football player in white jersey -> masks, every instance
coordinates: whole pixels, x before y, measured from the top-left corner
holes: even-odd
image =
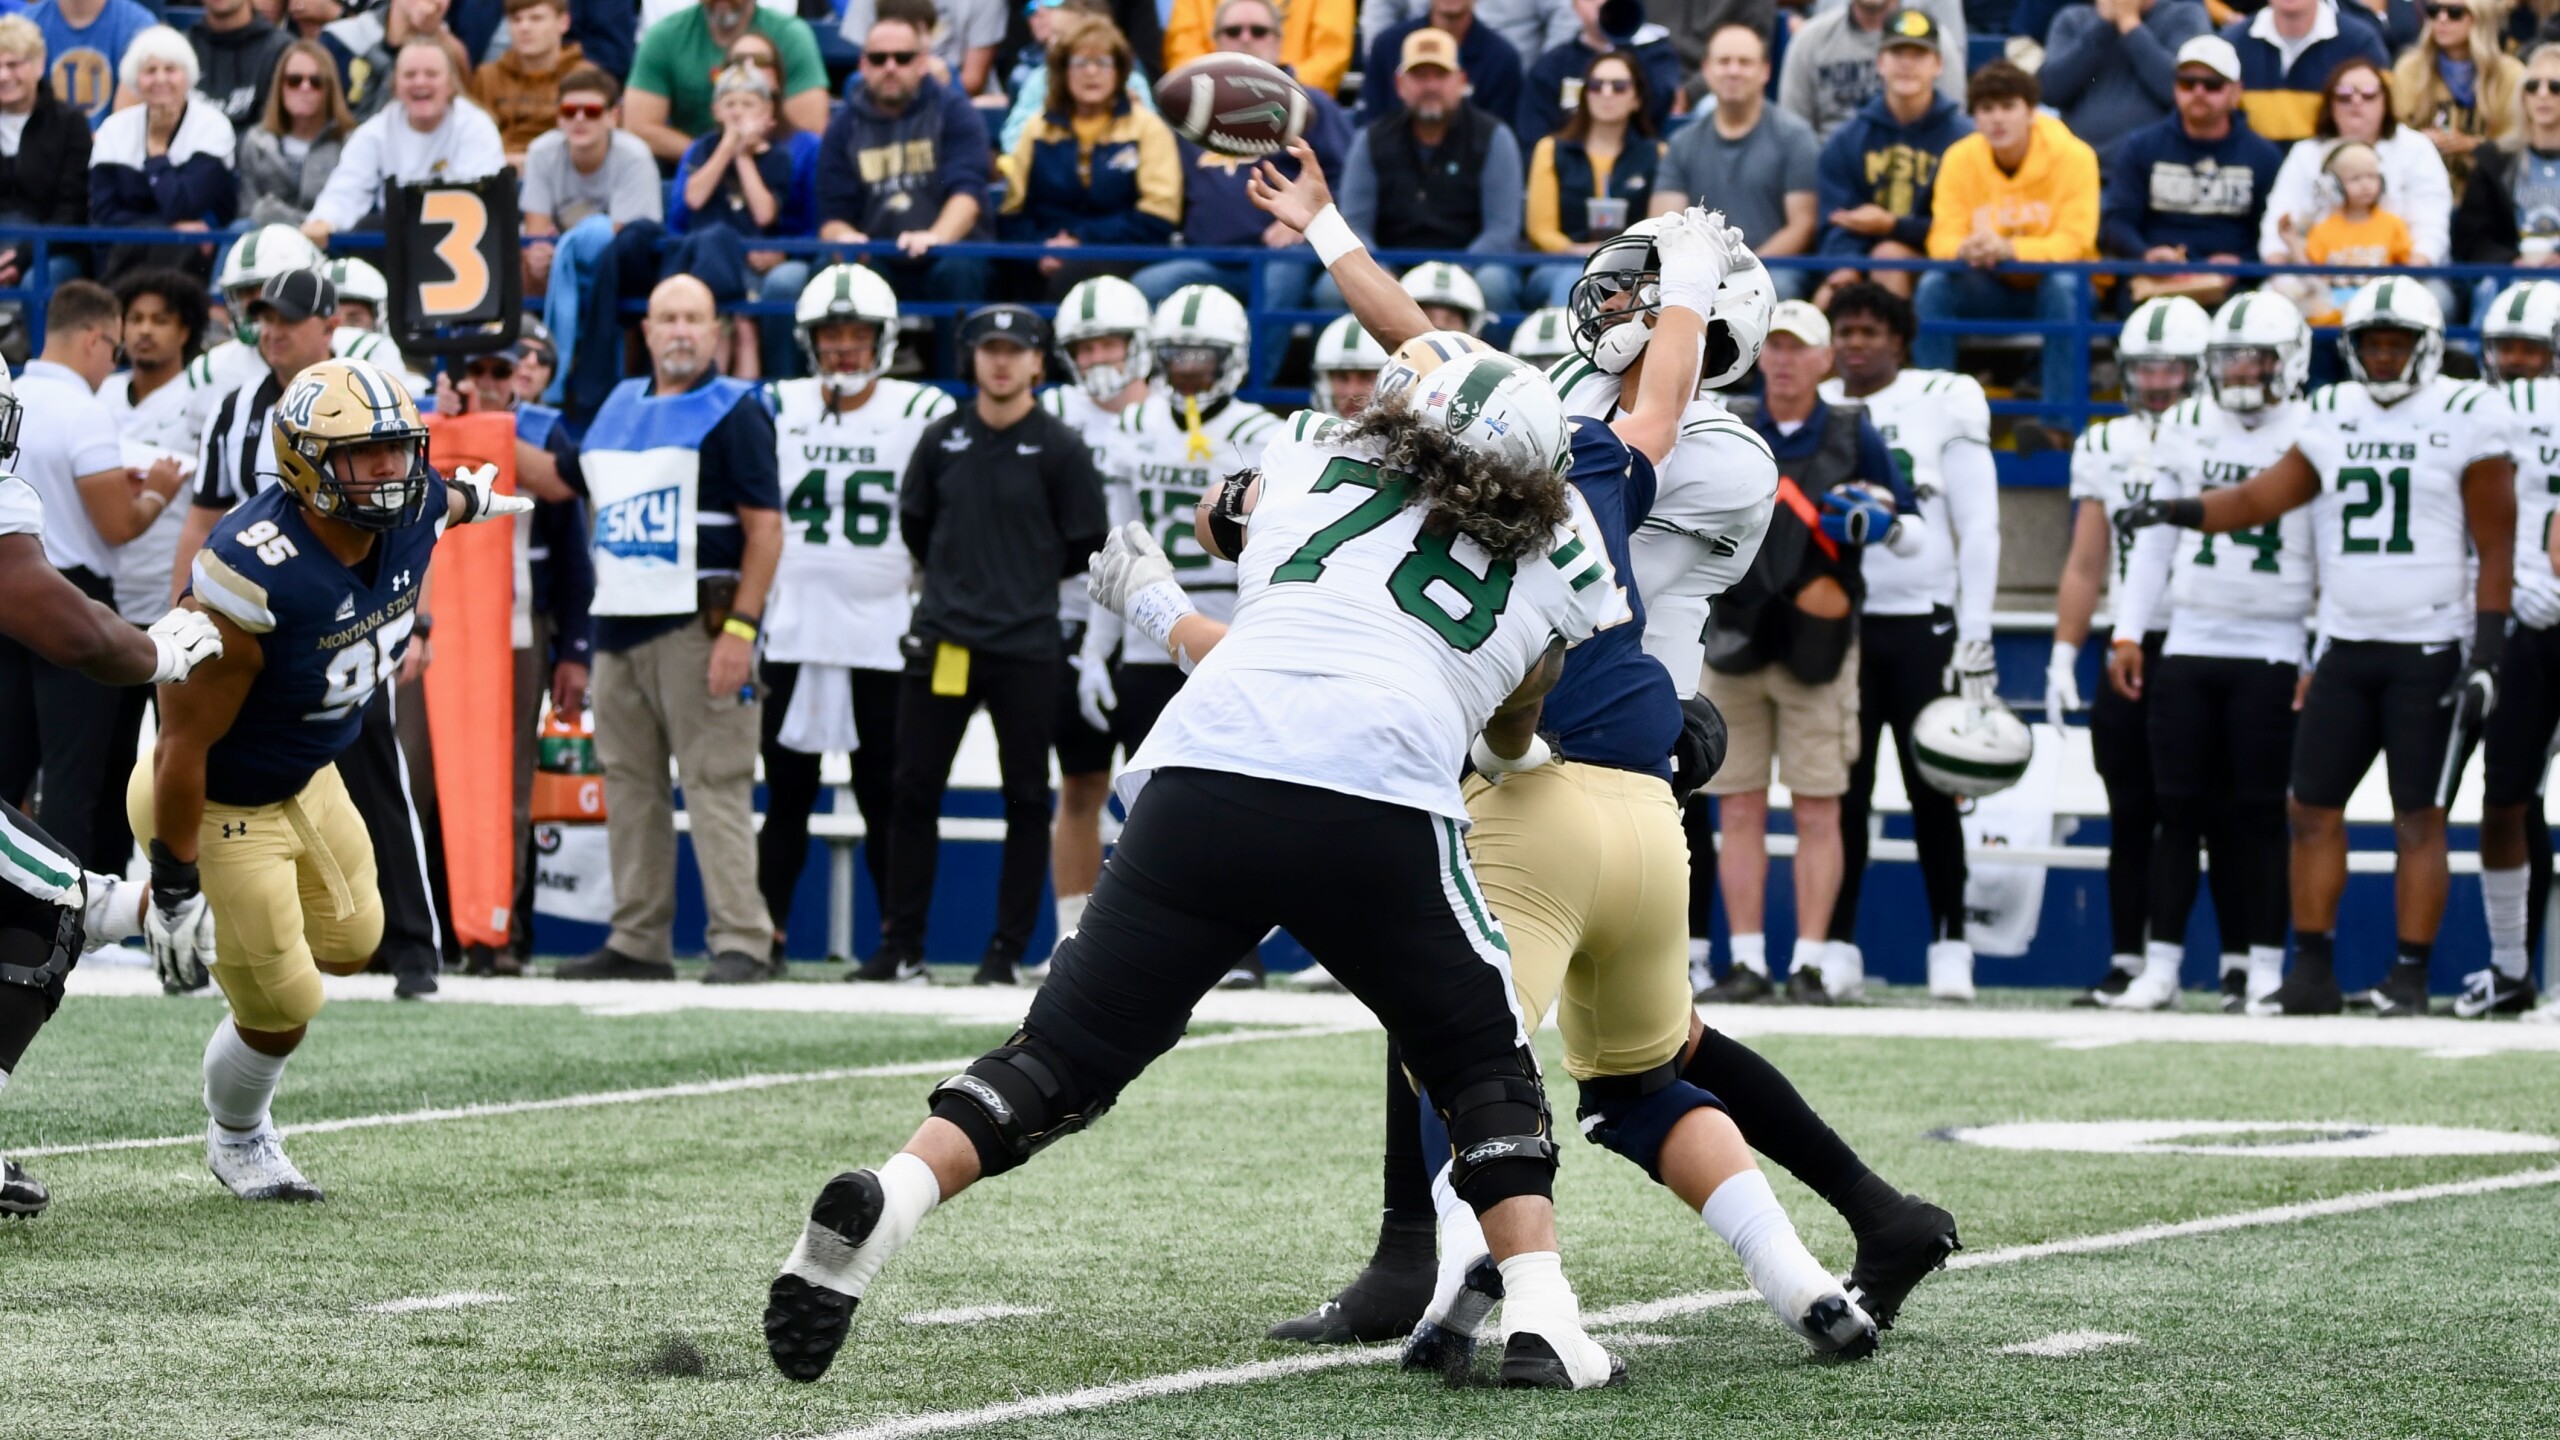
[[[301,269],[331,270],[332,264],[293,226],[271,223],[247,234],[225,254],[216,275],[216,289],[231,318],[233,335],[200,353],[185,369],[190,425],[199,438],[225,393],[244,385],[254,387],[267,377],[268,368],[256,345],[257,326],[248,311],[266,282],[275,275]],[[370,361],[398,375],[416,400],[430,393],[427,382],[412,370],[386,336],[340,322],[332,329],[331,355]],[[379,272],[368,265],[363,268],[379,281]]]
[[[2316,578],[2310,516],[2297,511],[2234,537],[2157,528],[2137,532],[2115,599],[2120,642],[2110,648],[2107,692],[2140,702],[2149,714],[2149,760],[2157,796],[2159,826],[2144,903],[2151,937],[2134,979],[2104,1003],[2129,1010],[2174,1008],[2189,917],[2199,885],[2198,839],[2212,846],[2215,907],[2223,935],[2222,1008],[2235,1014],[2279,985],[2289,916],[2285,788],[2292,766],[2295,700]],[[2213,315],[2204,356],[2205,393],[2178,406],[2158,430],[2153,489],[2131,500],[2189,498],[2241,482],[2274,464],[2292,447],[2303,425],[2312,335],[2297,308],[2275,296],[2242,294]]]
[[[1954,801],[1922,780],[1912,749],[1911,727],[1923,706],[1952,690],[1976,700],[1997,694],[1990,621],[2000,550],[1997,477],[1989,447],[1989,405],[1978,383],[1966,375],[1905,367],[1916,325],[1909,302],[1881,286],[1862,283],[1837,288],[1829,303],[1837,377],[1820,387],[1825,401],[1861,400],[1907,476],[1927,525],[1927,543],[1908,555],[1872,545],[1861,554],[1867,594],[1861,617],[1860,674],[1861,745],[1843,806],[1845,872],[1830,931],[1833,947],[1853,947],[1867,851],[1868,817],[1882,730],[1891,726],[1909,802],[1931,924],[1927,961],[1930,993],[1937,999],[1971,1000],[1973,954],[1964,934],[1965,842]],[[1842,955],[1835,961],[1848,973],[1864,974],[1863,956]]]
[[[897,642],[908,630],[914,564],[897,531],[899,481],[925,425],[951,411],[953,400],[939,389],[886,376],[896,354],[899,307],[888,282],[861,265],[839,263],[814,275],[795,303],[795,329],[814,377],[769,382],[761,393],[773,415],[784,504],[783,546],[764,616],[764,679],[769,688],[761,750],[770,795],[758,844],[758,883],[780,932],[808,857],[808,821],[820,784],[821,756],[832,749],[850,752],[853,795],[865,825],[864,859],[876,887],[886,887],[891,776],[903,659]],[[778,975],[783,936],[777,932],[770,970]]]
[[[1555,1132],[1502,947],[1460,835],[1468,819],[1458,781],[1472,740],[1515,760],[1532,751],[1538,704],[1570,647],[1627,613],[1608,560],[1577,540],[1565,416],[1544,380],[1508,357],[1480,357],[1488,383],[1371,414],[1340,442],[1284,440],[1264,455],[1256,495],[1222,516],[1199,512],[1190,542],[1238,567],[1234,624],[1165,710],[1119,780],[1130,817],[1085,914],[1013,1037],[934,1090],[932,1117],[886,1163],[828,1181],[767,1300],[767,1349],[786,1377],[816,1380],[841,1348],[864,1290],[935,1205],[1087,1125],[1180,1036],[1193,1006],[1271,925],[1284,925],[1377,1014],[1444,1116],[1457,1159],[1453,1187],[1479,1217],[1501,1274],[1509,1333],[1501,1368],[1506,1385],[1581,1389],[1612,1383],[1625,1367],[1588,1336],[1558,1255],[1552,1199]],[[1179,585],[1163,582],[1128,599],[1131,630],[1161,648],[1176,625],[1203,623]]]
[[[2103,596],[2112,588],[2119,600],[2132,544],[2114,529],[2112,519],[2124,506],[2149,497],[2158,481],[2157,438],[2168,413],[2195,392],[2212,320],[2200,305],[2184,297],[2159,297],[2137,306],[2121,331],[2116,353],[2127,414],[2091,424],[2074,445],[2069,495],[2073,513],[2071,546],[2057,590],[2057,623],[2046,678],[2046,719],[2057,728],[2083,704],[2077,677],[2078,659]],[[2142,968],[2144,927],[2156,809],[2145,711],[2140,700],[2102,686],[2086,709],[2097,769],[2107,794],[2110,848],[2106,883],[2112,944],[2108,973],[2074,1003],[2093,1006],[2121,993]],[[2115,626],[2156,657],[2167,614],[2165,606],[2145,633]]]
[[[1075,932],[1100,872],[1103,855],[1101,827],[1115,746],[1109,712],[1118,702],[1107,652],[1089,665],[1084,650],[1091,604],[1083,574],[1063,580],[1060,591],[1061,642],[1069,659],[1054,723],[1053,746],[1060,772],[1059,798],[1052,843],[1052,872],[1057,939]],[[1112,275],[1082,280],[1065,294],[1054,318],[1056,348],[1066,361],[1069,381],[1043,392],[1038,403],[1086,438],[1097,474],[1112,475],[1111,454],[1121,417],[1150,394],[1153,365],[1151,305],[1133,284]],[[1045,979],[1047,958],[1023,968],[1025,979]]]
[[[2513,587],[2515,504],[2511,409],[2496,389],[2440,375],[2444,323],[2437,302],[2421,282],[2395,277],[2367,283],[2346,305],[2339,345],[2350,380],[2315,391],[2294,446],[2272,466],[2244,482],[2188,498],[2146,501],[2125,512],[2129,526],[2169,523],[2216,533],[2257,530],[2296,508],[2311,507],[2318,559],[2320,652],[2303,705],[2291,777],[2291,876],[2297,961],[2275,994],[2250,1007],[2253,1013],[2337,1014],[2345,1001],[2333,969],[2337,907],[2348,875],[2344,804],[2380,752],[2387,760],[2397,843],[2398,957],[2372,998],[2378,1015],[2422,1015],[2428,1008],[2427,972],[2448,886],[2445,813],[2469,739],[2494,706]]]
[[[1548,307],[1532,312],[1513,330],[1508,351],[1517,358],[1545,368],[1578,353],[1574,337],[1574,324],[1569,310],[1563,307]]]
[[[2519,1012],[2537,1014],[2548,1024],[2549,1010],[2537,1011],[2528,967],[2541,917],[2535,900],[2547,898],[2551,872],[2550,830],[2540,815],[2555,728],[2560,728],[2560,580],[2554,573],[2553,516],[2560,511],[2560,377],[2555,377],[2554,346],[2560,335],[2560,283],[2528,279],[2502,291],[2479,319],[2485,360],[2514,413],[2517,508],[2514,609],[2516,623],[2498,678],[2500,703],[2490,716],[2484,739],[2484,795],[2480,829],[2483,904],[2491,943],[2491,964],[2469,975],[2453,1010],[2461,1019]]]
[[[1311,364],[1311,407],[1324,415],[1354,419],[1366,406],[1389,356],[1352,315],[1345,315],[1330,322],[1318,336]]]

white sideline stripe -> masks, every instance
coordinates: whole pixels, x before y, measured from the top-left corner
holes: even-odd
[[[920,1326],[948,1326],[971,1325],[999,1319],[1034,1317],[1048,1313],[1046,1307],[993,1304],[911,1312],[899,1317],[904,1324]]]
[[[2034,1340],[2002,1347],[1998,1354],[2050,1358],[2068,1358],[2110,1347],[2140,1343],[2139,1337],[2120,1333],[2080,1330],[2059,1333]]]
[[[1351,1366],[1391,1362],[1401,1347],[1383,1345],[1318,1352],[1224,1367],[1212,1367],[1023,1399],[967,1410],[910,1415],[816,1436],[810,1440],[899,1440],[1096,1410],[1134,1401],[1168,1397]],[[2056,1256],[2105,1252],[2177,1238],[2300,1222],[2433,1200],[2560,1184],[2560,1167],[2396,1190],[2363,1192],[2327,1199],[1996,1250],[1958,1253],[1949,1263],[1949,1269],[1976,1269]],[[1755,1291],[1725,1289],[1618,1306],[1585,1315],[1585,1326],[1595,1329],[1646,1323],[1759,1300]]]
[[[596,1108],[718,1095],[834,1081],[953,1074],[979,1057],[969,1056],[856,1067],[756,1075],[647,1088],[588,1093],[534,1100],[433,1108],[326,1120],[279,1128],[290,1137],[458,1120],[473,1120],[542,1112]],[[126,1139],[15,1149],[14,1157],[30,1158],[152,1149],[205,1143],[202,1131],[182,1136]],[[1354,1033],[1371,1027],[1311,1026],[1230,1032],[1181,1040],[1175,1049],[1194,1049],[1281,1039],[1294,1039]]]
[[[462,1291],[429,1296],[404,1298],[357,1307],[359,1313],[386,1315],[448,1310],[483,1305],[513,1303],[513,1297],[486,1292]]]
[[[2099,1035],[2068,1038],[2052,1042],[2051,1048],[2063,1051],[2087,1051],[2114,1047],[2134,1042],[2141,1037],[2131,1034]]]

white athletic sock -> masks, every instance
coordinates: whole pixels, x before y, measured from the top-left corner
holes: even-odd
[[[2110,956],[2111,969],[2133,976],[2138,976],[2146,969],[2145,956],[2137,954],[2117,953]],[[2155,945],[2160,942],[2150,942]]]
[[[785,1263],[784,1271],[860,1300],[884,1263],[911,1239],[922,1219],[939,1203],[942,1191],[930,1167],[921,1159],[902,1150],[874,1170],[883,1191],[883,1211],[868,1237],[848,1253],[840,1240],[813,1220]]]
[[[1808,969],[1823,972],[1827,986],[1837,978],[1828,973],[1830,947],[1828,941],[1798,938],[1791,949],[1791,971]]]
[[[1729,1178],[1713,1191],[1699,1213],[1707,1226],[1731,1247],[1749,1279],[1782,1321],[1800,1332],[1807,1311],[1821,1298],[1840,1291],[1840,1284],[1806,1249],[1762,1172],[1751,1168]]]
[[[1766,938],[1764,933],[1735,933],[1730,936],[1729,943],[1733,963],[1736,968],[1749,970],[1765,979],[1769,975],[1766,951]]]
[[[1693,969],[1704,967],[1709,963],[1711,952],[1711,941],[1704,937],[1692,937],[1688,942],[1688,948],[1690,963]]]
[[[250,1048],[230,1019],[224,1018],[210,1038],[203,1059],[204,1103],[212,1119],[225,1130],[246,1134],[253,1134],[270,1124],[270,1105],[287,1063],[287,1057],[267,1055]]]
[[[1055,904],[1056,928],[1060,940],[1075,933],[1080,923],[1081,916],[1091,898],[1088,894],[1061,894],[1056,897]]]
[[[2146,943],[2145,952],[2137,965],[2127,967],[2139,976],[2147,976],[2155,969],[2162,970],[2167,976],[2175,976],[2181,970],[2185,956],[2184,944],[2167,941],[2153,940]],[[2116,957],[2119,964],[2134,957]]]
[[[1432,1179],[1431,1190],[1438,1220],[1439,1255],[1433,1296],[1425,1314],[1436,1322],[1447,1323],[1458,1300],[1468,1271],[1490,1252],[1476,1212],[1453,1189],[1451,1164],[1443,1163]]]
[[[1614,1367],[1611,1355],[1584,1331],[1577,1297],[1563,1272],[1558,1252],[1523,1252],[1499,1263],[1504,1284],[1503,1327],[1505,1337],[1525,1332],[1545,1339],[1565,1366],[1576,1389],[1606,1384]]]
[[[2483,903],[2490,943],[2491,964],[2499,974],[2512,979],[2523,979],[2529,966],[2527,908],[2529,884],[2528,867],[2520,866],[2510,869],[2482,869],[2481,876]]]
[[[2219,976],[2228,976],[2236,972],[2245,972],[2249,962],[2249,954],[2245,951],[2224,951],[2219,958]]]
[[[2282,982],[2285,952],[2283,946],[2252,946],[2248,955],[2248,977],[2246,997],[2252,1003],[2273,994]]]

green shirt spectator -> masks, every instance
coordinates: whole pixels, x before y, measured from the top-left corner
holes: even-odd
[[[641,38],[624,99],[624,127],[647,142],[653,154],[669,163],[680,158],[694,139],[717,128],[712,112],[714,81],[731,45],[750,30],[763,34],[775,48],[782,67],[780,108],[795,130],[822,133],[829,119],[826,71],[813,33],[805,20],[761,8],[751,0],[706,0],[650,26]]]

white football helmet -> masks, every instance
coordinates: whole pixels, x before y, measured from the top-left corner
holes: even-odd
[[[1132,283],[1115,276],[1099,276],[1079,282],[1064,295],[1053,321],[1057,349],[1072,379],[1097,403],[1115,397],[1133,381],[1150,376],[1154,367],[1150,332],[1154,316],[1144,296]],[[1117,364],[1082,367],[1075,362],[1073,352],[1078,342],[1117,335],[1126,338],[1127,356]]]
[[[1523,319],[1512,335],[1509,354],[1544,368],[1565,357],[1576,353],[1573,336],[1573,326],[1569,311],[1562,307],[1548,307],[1533,312]]]
[[[375,314],[375,329],[379,329],[387,318],[389,286],[383,273],[366,261],[355,257],[328,259],[321,267],[323,274],[332,282],[342,302],[351,301],[368,305]]]
[[[895,292],[883,277],[861,264],[836,263],[818,271],[804,287],[795,303],[794,330],[812,371],[819,373],[824,390],[847,397],[858,394],[892,366],[896,348],[899,312]],[[872,324],[876,333],[872,366],[855,372],[826,373],[820,365],[814,331],[820,326],[844,322]]]
[[[2116,353],[2126,403],[2135,411],[2157,415],[2165,412],[2193,393],[2212,334],[2212,317],[2194,300],[2181,296],[2162,296],[2145,301],[2134,310],[2120,333]],[[2144,385],[2142,371],[2159,366],[2175,366],[2176,381],[2165,385]]]
[[[2415,393],[2437,377],[2441,364],[2444,340],[2444,321],[2440,304],[2424,284],[2414,279],[2387,277],[2362,286],[2345,306],[2338,346],[2347,371],[2376,401],[2387,406]],[[2398,376],[2380,381],[2369,376],[2363,367],[2358,342],[2361,333],[2370,329],[2399,329],[2415,332],[2418,340],[2409,360]]]
[[[2033,756],[2033,736],[2024,722],[2006,705],[1996,700],[1972,701],[1951,694],[1929,702],[1913,720],[1911,740],[1921,779],[1937,791],[1960,798],[1982,798],[2006,789],[2022,778]]]
[[[2204,361],[2206,383],[2218,405],[2235,414],[2251,413],[2300,398],[2308,383],[2312,334],[2299,308],[2288,300],[2260,293],[2243,293],[2226,302],[2211,318]]]
[[[0,470],[6,470],[12,467],[17,454],[23,409],[14,392],[14,384],[5,373],[5,366],[0,366]]]
[[[2508,379],[2497,366],[2495,341],[2524,341],[2539,345],[2548,355],[2560,341],[2560,283],[2538,279],[2516,282],[2500,292],[2480,316],[2483,367],[2493,379]]]
[[[1500,353],[1488,343],[1474,336],[1454,331],[1429,331],[1412,338],[1400,346],[1380,373],[1373,392],[1373,402],[1410,388],[1420,379],[1446,364],[1469,355],[1494,355]]]
[[[1407,271],[1401,278],[1402,287],[1419,305],[1444,307],[1460,312],[1463,317],[1463,328],[1471,334],[1480,331],[1486,318],[1487,306],[1481,287],[1466,269],[1448,262],[1426,262]]]
[[[216,270],[216,291],[230,312],[234,333],[245,344],[254,343],[257,329],[247,316],[248,304],[270,278],[290,271],[320,268],[324,257],[300,231],[293,226],[278,223],[262,226],[239,239],[224,255]]]
[[[1771,316],[1777,302],[1774,284],[1766,268],[1757,264],[1727,275],[1717,290],[1708,319],[1705,356],[1699,381],[1700,389],[1722,389],[1741,383],[1754,368],[1765,344]]]
[[[1376,378],[1390,358],[1353,316],[1346,314],[1329,323],[1317,338],[1312,365],[1312,400],[1319,413],[1340,416],[1356,415],[1374,392]],[[1337,376],[1366,376],[1370,384],[1360,388],[1356,397],[1337,390]]]
[[[1570,463],[1570,423],[1561,399],[1538,367],[1497,352],[1465,355],[1434,370],[1415,387],[1414,408],[1425,424],[1446,430],[1469,448],[1490,455],[1541,467],[1561,476]]]
[[[1605,373],[1622,374],[1640,356],[1651,335],[1651,321],[1660,311],[1660,266],[1656,238],[1676,216],[1658,216],[1639,221],[1592,252],[1568,297],[1575,349]],[[1772,279],[1764,266],[1755,265],[1728,275],[1716,291],[1708,320],[1706,352],[1699,383],[1702,390],[1739,384],[1756,365],[1777,299]],[[1632,295],[1630,303],[1612,306],[1619,295]]]
[[[1176,352],[1209,352],[1216,367],[1212,383],[1192,396],[1204,408],[1233,395],[1244,381],[1249,361],[1252,327],[1242,303],[1222,287],[1196,283],[1176,290],[1155,310],[1150,330],[1158,369],[1172,389],[1171,367],[1177,363]]]

